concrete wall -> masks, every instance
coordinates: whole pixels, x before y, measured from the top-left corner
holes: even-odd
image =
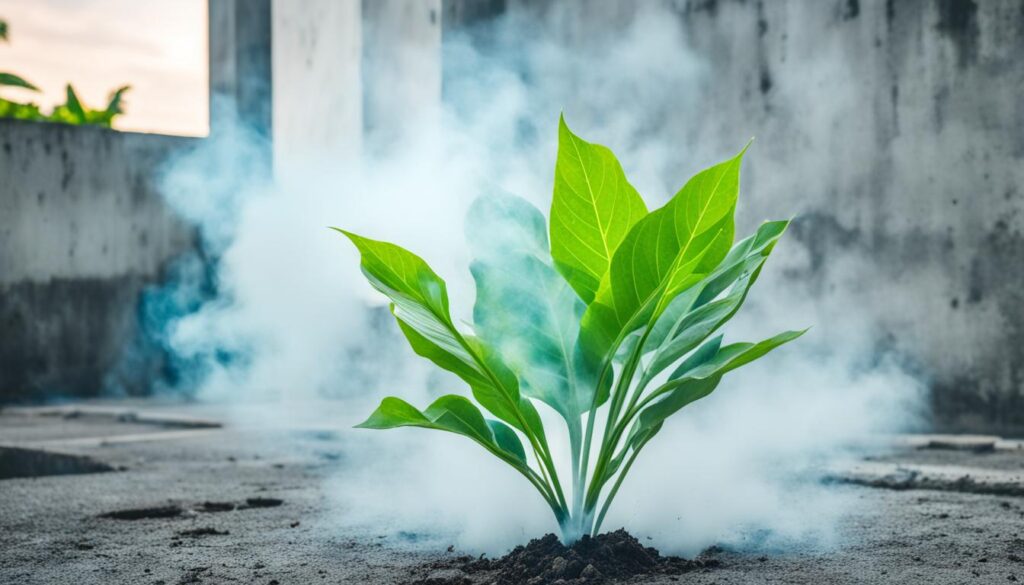
[[[161,283],[169,261],[198,246],[193,228],[186,225],[167,207],[157,187],[162,166],[176,154],[197,146],[205,140],[119,132],[97,128],[0,120],[0,359],[0,402],[67,395],[98,395],[103,389],[104,379],[131,350],[138,328],[140,293],[146,285]],[[263,137],[271,137],[271,0],[209,0],[211,120],[211,137],[232,131],[237,120]],[[148,390],[144,374],[126,382],[130,391]],[[159,367],[161,356],[145,356],[146,367]],[[259,167],[269,169],[270,152],[260,158]]]
[[[1024,97],[1024,5],[1018,0],[653,0],[647,3],[606,0],[481,0],[273,3],[273,25],[268,24],[269,1],[211,0],[211,44],[211,91],[235,96],[244,114],[267,125],[269,90],[249,87],[239,68],[250,67],[265,77],[270,31],[275,35],[273,128],[278,149],[310,141],[332,150],[339,135],[354,153],[362,144],[361,126],[386,145],[390,112],[416,109],[415,95],[440,94],[437,50],[440,26],[463,26],[510,9],[561,10],[568,42],[617,34],[644,4],[657,3],[672,10],[706,73],[695,81],[696,107],[665,120],[663,131],[675,133],[699,157],[685,166],[695,168],[731,154],[753,134],[759,141],[746,166],[742,220],[747,231],[762,218],[797,214],[784,273],[794,289],[810,293],[831,309],[851,312],[877,324],[877,345],[918,368],[932,385],[937,425],[944,428],[1024,432],[1024,235]],[[191,140],[0,121],[0,393],[31,390],[93,391],[127,333],[140,286],[156,278],[165,261],[190,245],[190,233],[170,216],[153,189],[154,168],[166,156]],[[423,51],[411,56],[395,44],[406,37]],[[843,333],[825,321],[816,327],[841,339]],[[307,136],[310,128],[332,129],[331,136]],[[347,132],[333,133],[332,111]],[[315,98],[298,88],[313,85]]]
[[[705,122],[690,136],[710,144],[737,143],[753,133],[761,143],[751,169],[750,193],[757,193],[747,217],[789,209],[801,214],[793,236],[806,248],[807,262],[791,278],[804,280],[822,295],[831,297],[880,322],[879,343],[915,362],[930,382],[936,423],[944,428],[1024,432],[1024,157],[1024,5],[1019,0],[845,1],[825,2],[724,2],[692,12],[686,23],[697,52],[711,57],[715,79],[707,87],[707,102],[715,107],[702,115]]]
[[[930,382],[936,424],[941,428],[1024,433],[1024,67],[1024,2],[1013,0],[665,0],[706,72],[697,82],[696,108],[664,122],[700,160],[688,161],[685,168],[698,168],[735,152],[752,135],[758,140],[745,165],[744,200],[739,215],[747,231],[763,218],[798,215],[787,252],[790,286],[810,293],[831,309],[876,322],[877,348],[900,356]],[[614,35],[644,2],[559,2],[559,7],[577,13],[567,18],[566,39]],[[533,0],[510,0],[511,5],[544,13],[551,5]],[[819,334],[844,338],[833,322],[818,322]]]
[[[154,187],[158,166],[170,155],[197,143],[196,139],[119,132],[97,128],[0,120],[0,355],[0,402],[64,394],[97,394],[105,377],[135,332],[135,311],[142,286],[159,280],[165,263],[193,245],[193,232],[174,217]]]

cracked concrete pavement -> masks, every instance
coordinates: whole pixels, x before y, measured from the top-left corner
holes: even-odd
[[[120,402],[45,408],[10,408],[0,412],[0,478],[0,522],[0,584],[125,584],[176,585],[180,583],[401,583],[409,580],[413,567],[452,553],[409,546],[399,538],[367,531],[338,531],[324,511],[335,504],[324,491],[324,481],[345,459],[344,435],[329,427],[276,429],[221,423],[216,406]],[[914,436],[892,438],[888,448],[852,466],[823,470],[824,479],[864,500],[839,526],[848,544],[835,551],[791,550],[770,555],[715,549],[705,553],[721,561],[721,568],[679,576],[679,580],[700,583],[1012,583],[1024,577],[1024,444],[999,438]],[[12,448],[65,454],[108,466],[115,471],[33,477],[9,477],[41,469],[39,462],[12,455]],[[634,582],[667,583],[675,578],[662,576]],[[66,461],[60,470],[75,471]]]

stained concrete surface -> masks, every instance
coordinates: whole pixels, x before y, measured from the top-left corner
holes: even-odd
[[[619,136],[610,111],[593,112],[593,97],[580,90],[558,102],[575,130],[617,152],[630,176],[652,162],[646,147],[631,154],[628,143],[651,145],[661,136],[672,137],[660,176],[672,181],[662,191],[640,188],[649,201],[671,194],[689,174],[733,155],[753,135],[757,140],[745,157],[737,233],[749,233],[764,219],[793,217],[795,221],[758,285],[761,290],[780,287],[778,298],[795,298],[794,314],[842,315],[855,306],[859,321],[872,324],[871,336],[880,354],[888,353],[928,376],[936,424],[950,432],[1024,433],[1024,334],[1019,308],[1024,306],[1024,216],[1021,212],[1024,178],[1024,4],[1019,0],[655,0],[645,3],[616,0],[507,0],[493,3],[526,10],[538,25],[554,22],[555,39],[581,55],[597,55],[655,5],[668,9],[656,17],[679,26],[689,50],[676,55],[664,83],[670,84],[676,62],[704,71],[660,90],[672,92],[665,108],[629,112],[641,122],[633,135]],[[849,332],[840,320],[822,317],[807,338],[844,339]],[[635,43],[658,42],[657,28],[647,23]],[[545,70],[523,72],[524,79],[543,78]]]
[[[214,407],[141,405],[137,418],[123,416],[123,403],[108,416],[100,409],[66,412],[8,409],[0,413],[0,444],[91,456],[122,471],[0,480],[0,584],[64,584],[295,583],[401,583],[408,580],[414,566],[458,552],[410,546],[403,538],[367,530],[340,530],[332,520],[340,512],[323,487],[345,459],[344,434],[329,427],[275,429],[230,423],[221,428],[189,428],[159,424],[165,413],[172,421],[214,419],[218,413]],[[697,583],[1006,583],[1024,579],[1024,498],[895,485],[882,489],[837,483],[835,489],[848,490],[864,502],[840,523],[843,547],[833,551],[799,550],[771,553],[716,550],[705,553],[723,563],[719,569],[682,575],[678,581]],[[936,481],[948,475],[947,486],[966,473],[982,484],[990,474],[1002,474],[1024,488],[1024,450],[1019,442],[1002,441],[993,452],[922,449],[920,440],[903,440],[903,445],[860,463],[858,469],[832,470],[836,478],[883,477],[896,471],[914,469]],[[128,516],[156,516],[131,520],[102,517],[116,511]],[[632,582],[669,583],[670,576]]]
[[[174,214],[157,191],[162,164],[199,144],[200,139],[124,132],[95,127],[80,127],[5,119],[0,123],[0,297],[0,402],[40,399],[44,396],[96,393],[135,332],[139,297],[146,286],[161,281],[169,262],[193,247],[194,229]]]

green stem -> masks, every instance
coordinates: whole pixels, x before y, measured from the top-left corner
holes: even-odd
[[[582,486],[579,473],[580,469],[580,455],[582,436],[582,431],[580,421],[578,417],[571,417],[566,421],[569,438],[571,457],[571,472],[573,480],[573,497],[572,514],[575,518],[579,514],[582,503]]]
[[[647,443],[647,439],[637,446],[631,454],[624,467],[619,473],[617,478],[603,504],[591,532],[591,536],[596,536],[599,531],[605,516],[623,481],[628,473],[640,450]]]
[[[577,478],[581,496],[587,490],[586,479],[589,465],[591,445],[594,432],[594,423],[596,419],[599,394],[609,373],[613,371],[612,365],[614,354],[622,340],[621,336],[613,345],[608,357],[604,360],[604,364],[601,371],[588,414],[588,418],[583,449],[580,460],[580,466]],[[582,522],[584,510],[580,510],[577,514]]]
[[[627,393],[632,379],[643,353],[643,347],[651,331],[651,326],[649,323],[626,363],[614,390],[598,458],[586,498],[585,506],[586,510],[592,510],[595,505],[606,480],[603,476],[610,458],[613,454],[620,434],[616,432],[618,425],[617,416]],[[609,445],[609,439],[615,436],[614,444]]]

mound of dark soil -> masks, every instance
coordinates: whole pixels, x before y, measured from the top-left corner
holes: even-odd
[[[660,574],[673,575],[718,566],[715,560],[689,560],[677,557],[663,556],[654,548],[645,547],[626,531],[620,530],[593,538],[585,537],[570,547],[564,546],[555,535],[550,534],[515,549],[503,557],[494,560],[463,557],[428,564],[418,570],[417,578],[410,583],[418,585],[468,585],[476,582],[493,583],[500,585],[589,585],[628,579],[636,576]]]

